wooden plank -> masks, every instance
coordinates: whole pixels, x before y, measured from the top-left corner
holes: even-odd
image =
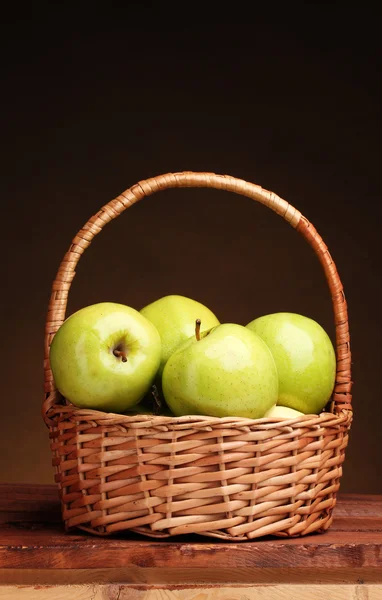
[[[218,560],[220,568],[233,569],[242,567],[261,568],[289,568],[295,566],[302,568],[310,568],[313,560],[316,568],[360,568],[366,565],[370,568],[377,568],[381,566],[382,531],[358,531],[356,538],[353,531],[329,532],[299,538],[262,540],[248,543],[212,542],[207,538],[201,540],[195,536],[176,541],[154,541],[136,536],[131,540],[127,537],[109,538],[78,534],[66,534],[58,525],[46,526],[35,525],[28,529],[22,527],[4,526],[0,531],[0,564],[5,568],[96,568],[100,565],[106,568],[124,567],[128,565],[143,568],[164,567],[169,565],[179,568],[207,568],[215,565]]]
[[[43,519],[44,522],[61,522],[61,514],[58,490],[57,486],[53,485],[37,484],[3,484],[0,484],[0,523],[6,521],[37,521]]]
[[[84,586],[61,586],[51,587],[29,586],[16,588],[12,586],[0,587],[0,600],[27,600],[77,600],[292,600],[328,600],[380,600],[382,596],[382,585],[372,585],[368,586],[356,585],[341,586],[331,585],[287,585],[236,587],[218,587],[201,588],[197,587],[180,589],[172,588],[139,589],[128,586],[101,586],[88,585]]]
[[[254,568],[246,567],[238,569],[222,570],[217,563],[216,566],[203,569],[190,568],[181,570],[170,566],[163,568],[151,567],[142,569],[132,566],[121,568],[71,569],[0,569],[0,585],[37,585],[44,586],[48,585],[111,584],[124,584],[132,586],[215,586],[249,585],[294,584],[302,585],[311,584],[364,585],[382,583],[382,576],[381,569],[372,569],[367,567],[351,569],[346,568],[328,569],[316,569],[312,566],[306,569],[294,568]]]
[[[246,584],[283,582],[296,583],[336,582],[354,584],[365,582],[382,583],[382,496],[342,495],[336,508],[334,523],[328,532],[290,539],[278,538],[263,538],[257,541],[232,543],[199,536],[181,536],[160,541],[130,533],[105,538],[89,535],[80,531],[65,533],[61,519],[57,490],[55,486],[2,485],[0,487],[0,512],[2,523],[0,527],[0,583],[62,583],[69,580],[73,583],[96,582],[105,583],[109,581],[150,585],[204,583]]]
[[[331,532],[338,532],[351,531],[356,532],[360,531],[365,532],[382,532],[382,518],[374,517],[353,517],[355,518],[347,517],[339,517],[337,513],[333,521],[332,527],[330,528]]]

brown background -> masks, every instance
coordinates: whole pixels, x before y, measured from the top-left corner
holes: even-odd
[[[170,171],[189,170],[227,173],[257,183],[287,199],[312,221],[327,243],[337,265],[348,300],[352,343],[355,417],[342,482],[342,491],[381,493],[379,428],[382,417],[380,383],[381,354],[380,201],[381,138],[380,39],[373,15],[353,9],[301,7],[294,14],[278,11],[270,3],[269,14],[241,15],[228,14],[226,21],[204,11],[167,17],[167,8],[137,8],[133,2],[125,13],[110,4],[109,13],[98,12],[95,24],[88,14],[55,8],[48,13],[8,17],[3,57],[2,194],[2,231],[1,358],[0,481],[53,482],[47,433],[39,412],[44,390],[42,365],[44,321],[52,281],[59,263],[76,231],[105,203],[141,179]],[[321,268],[307,244],[279,217],[248,199],[222,192],[198,190],[168,191],[144,200],[106,228],[82,258],[72,288],[68,312],[99,300],[119,301],[138,308],[163,295],[177,292],[204,302],[224,321],[246,323],[260,314],[281,310],[300,312],[317,319],[333,336],[333,321],[330,299]]]

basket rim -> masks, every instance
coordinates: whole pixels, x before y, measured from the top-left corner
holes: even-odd
[[[255,419],[251,418],[231,416],[223,417],[214,417],[206,415],[194,415],[174,416],[143,414],[128,415],[120,413],[107,412],[94,409],[79,408],[69,403],[64,405],[56,404],[50,408],[48,416],[53,420],[62,420],[87,421],[95,426],[127,426],[133,429],[140,427],[161,427],[181,429],[185,427],[208,428],[220,428],[224,426],[255,429],[288,428],[310,427],[315,428],[334,424],[338,425],[352,420],[353,410],[344,407],[338,412],[334,413],[325,410],[317,414],[306,414],[293,417],[263,417]]]

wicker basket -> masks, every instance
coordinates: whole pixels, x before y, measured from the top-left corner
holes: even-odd
[[[77,234],[62,261],[53,284],[46,325],[45,352],[45,400],[43,406],[43,417],[50,431],[51,448],[62,505],[62,516],[66,529],[78,528],[94,534],[106,535],[132,530],[149,537],[162,538],[191,533],[234,541],[243,541],[270,535],[293,537],[327,530],[331,525],[352,418],[351,397],[351,361],[346,300],[335,265],[324,243],[311,223],[286,201],[256,185],[228,176],[209,173],[182,172],[154,177],[138,183],[104,206]],[[269,418],[254,420],[239,418],[215,418],[199,416],[172,417],[144,415],[127,416],[77,408],[69,404],[56,390],[49,362],[49,348],[54,335],[64,320],[68,294],[80,256],[106,224],[143,197],[165,189],[179,187],[197,187],[214,188],[240,194],[260,202],[279,214],[304,236],[316,253],[323,267],[332,296],[336,331],[337,370],[335,389],[327,412],[284,420]]]

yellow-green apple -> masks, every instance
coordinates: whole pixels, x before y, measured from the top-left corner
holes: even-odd
[[[158,373],[158,379],[162,375],[164,367],[168,359],[177,348],[194,334],[195,328],[195,323],[197,319],[201,320],[202,331],[208,330],[213,327],[219,324],[219,321],[213,312],[206,306],[198,301],[181,295],[168,295],[152,302],[141,309],[140,312],[155,325],[161,337],[162,349],[161,361]]]
[[[76,406],[120,413],[136,404],[144,397],[151,385],[159,367],[161,354],[161,343],[159,334],[154,325],[134,308],[121,304],[110,302],[102,302],[82,308],[67,318],[58,330],[53,339],[50,351],[50,362],[55,384],[63,396]]]
[[[260,336],[268,346],[274,358],[278,370],[279,380],[279,395],[277,404],[295,409],[306,414],[318,414],[325,407],[331,396],[334,387],[336,371],[336,356],[331,340],[327,333],[317,321],[300,314],[285,312],[280,312],[261,316],[248,323],[246,327]]]
[[[166,403],[175,416],[190,415],[206,415],[218,417],[231,416],[253,418],[262,417],[267,410],[276,403],[278,395],[278,376],[276,366],[270,350],[260,337],[242,325],[227,323],[218,325],[201,333],[197,322],[194,336],[182,344],[170,357],[165,365],[162,377],[162,386]]]
[[[291,408],[279,405],[275,405],[265,413],[264,417],[283,418],[293,418],[304,415],[304,413]]]

